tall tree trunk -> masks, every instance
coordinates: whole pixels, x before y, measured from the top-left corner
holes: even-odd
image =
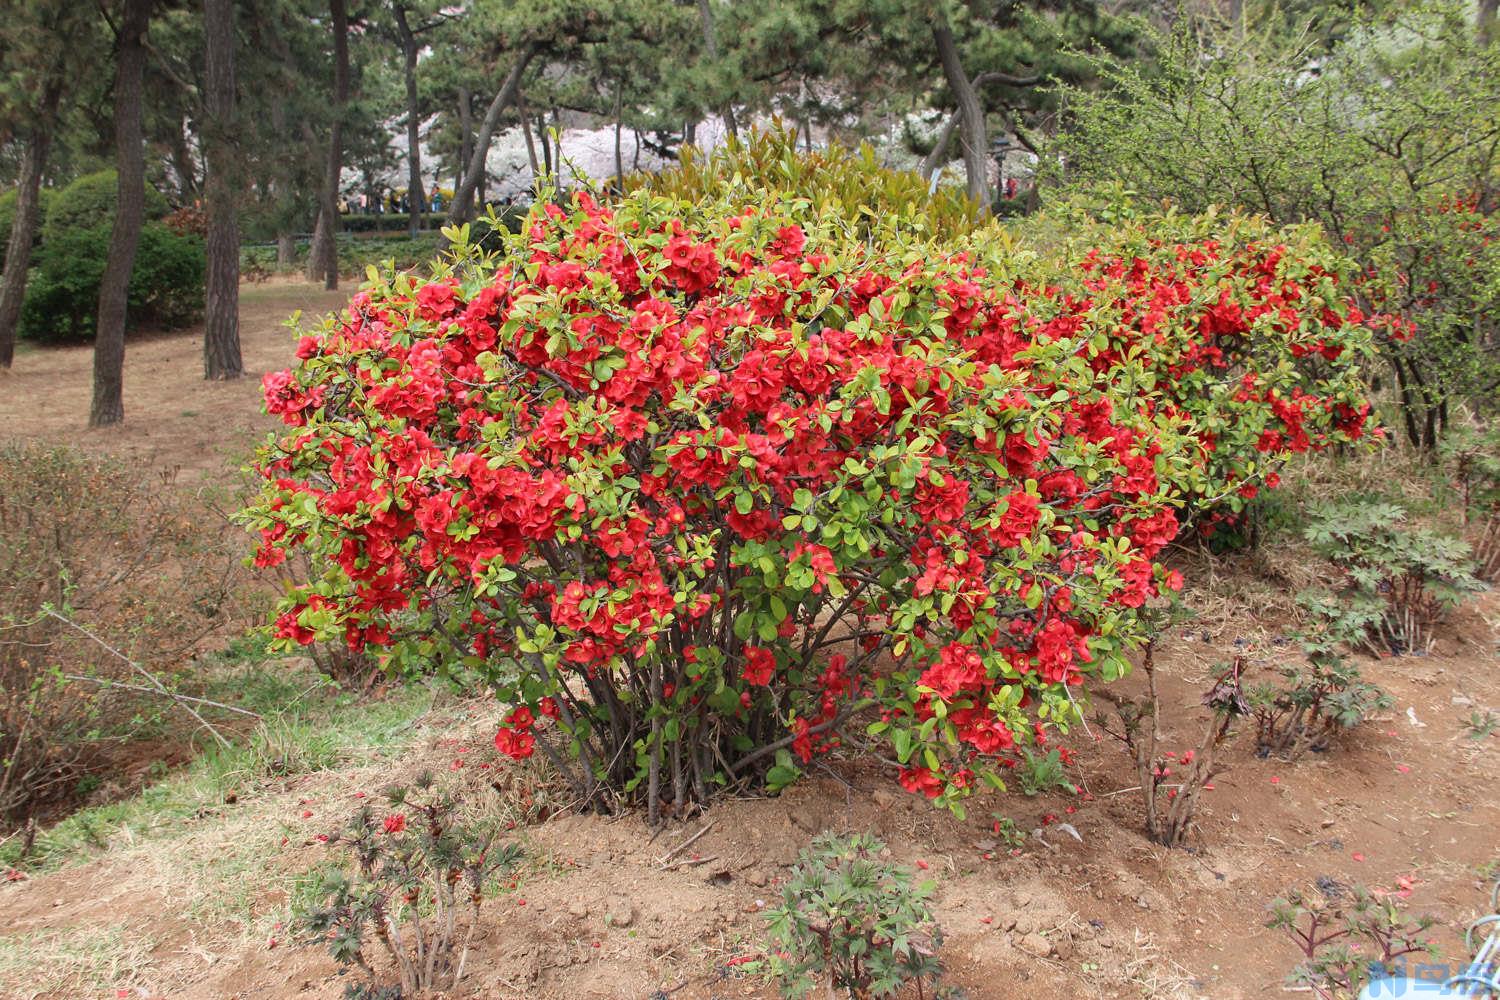
[[[962,149],[967,178],[968,195],[981,205],[989,206],[989,196],[986,165],[987,145],[985,116],[976,90],[961,64],[956,43],[945,13],[940,8],[934,15],[932,31],[947,82],[957,101],[962,123]]]
[[[711,4],[711,0],[698,0],[698,4],[705,50],[716,71],[719,55],[717,37]],[[726,101],[719,110],[730,136],[737,138],[738,132],[736,119],[731,101]]]
[[[321,275],[328,290],[337,289],[339,280],[336,238],[339,228],[338,196],[342,169],[342,139],[343,123],[349,92],[348,25],[346,0],[330,0],[333,40],[333,63],[334,73],[333,116],[330,132],[325,174],[320,192],[320,219],[314,238],[310,262],[315,262],[314,280]]]
[[[425,192],[421,169],[418,94],[416,71],[418,52],[417,40],[409,25],[404,4],[397,3],[394,11],[404,57],[404,70],[407,110],[407,126],[409,181],[409,209],[408,234],[412,239],[417,236],[422,224],[422,213],[425,208]]]
[[[233,0],[204,0],[204,16],[206,129],[204,135],[207,221],[204,359],[205,379],[214,380],[236,379],[244,374],[239,333],[238,303],[239,267],[239,232],[235,191],[239,160],[232,146],[235,133],[235,37]]]
[[[623,85],[617,80],[615,90],[614,113],[614,153],[616,177],[615,187],[618,192],[623,192],[624,166],[622,150],[622,137]]]
[[[109,255],[101,282],[98,303],[90,427],[116,424],[124,419],[123,396],[124,341],[129,285],[144,215],[143,76],[146,55],[145,42],[153,0],[126,0],[115,46],[116,66],[114,89],[115,151],[118,178],[116,213],[112,228]]]
[[[520,125],[527,150],[528,158],[533,177],[533,189],[540,178],[540,166],[535,143],[532,132],[529,113],[524,98],[524,94],[518,91],[516,99],[516,104]]]
[[[475,141],[463,179],[453,198],[448,215],[449,223],[463,223],[473,219],[474,200],[479,181],[485,170],[490,144],[501,112],[514,101],[519,91],[522,76],[536,52],[535,44],[529,43],[516,55],[514,63],[488,108]]]
[[[197,197],[201,189],[186,136],[187,122],[183,120],[173,134],[171,144],[171,151],[173,167],[179,178],[179,189],[183,203],[189,203]]]
[[[311,282],[326,280],[326,265],[329,247],[333,246],[336,261],[336,248],[323,205],[323,199],[320,191],[318,209],[316,215],[305,266],[305,278]]]
[[[459,118],[460,126],[460,144],[458,160],[455,171],[454,186],[455,193],[462,186],[463,174],[472,152],[473,129],[472,112],[472,94],[466,87],[460,85],[458,89]]]
[[[955,111],[944,124],[938,135],[933,148],[920,164],[919,171],[924,180],[930,180],[939,167],[946,162],[948,149],[951,144],[952,137],[959,123],[961,112]]]
[[[1483,42],[1494,42],[1500,39],[1497,35],[1497,11],[1500,11],[1500,0],[1480,0],[1478,9],[1477,22],[1478,37]]]
[[[53,80],[45,89],[39,114],[23,149],[16,205],[5,258],[3,281],[0,285],[0,367],[11,368],[21,308],[23,302],[33,245],[40,218],[39,203],[40,182],[45,170],[61,92],[61,82]]]

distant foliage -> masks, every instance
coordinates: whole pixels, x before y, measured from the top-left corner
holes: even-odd
[[[840,220],[852,231],[901,230],[954,236],[992,225],[984,209],[970,200],[963,189],[945,185],[934,190],[918,173],[883,166],[869,144],[852,149],[835,143],[810,151],[800,147],[798,131],[781,125],[772,129],[751,131],[745,138],[730,137],[726,143],[705,153],[693,146],[683,146],[678,165],[655,173],[638,173],[625,178],[627,191],[644,189],[690,202],[721,198],[734,205],[747,207],[761,203],[771,191],[789,199],[806,199],[808,212]]]
[[[911,870],[881,860],[886,845],[868,835],[839,836],[828,834],[819,837],[801,856],[782,890],[781,902],[765,911],[769,926],[769,970],[780,982],[784,997],[806,998],[830,986],[862,1000],[892,1000],[897,996],[943,995],[935,990],[942,970],[937,954],[943,940],[929,903],[933,883],[917,883]],[[913,995],[904,991],[915,984],[919,991]]]

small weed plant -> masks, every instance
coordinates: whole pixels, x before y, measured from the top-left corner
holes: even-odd
[[[496,827],[464,818],[461,800],[439,788],[431,774],[423,774],[410,789],[394,788],[388,794],[389,812],[366,806],[354,815],[345,832],[330,840],[330,848],[346,852],[344,860],[321,873],[314,900],[299,913],[299,924],[309,937],[323,942],[341,966],[359,968],[366,980],[348,985],[344,995],[351,1000],[377,1000],[418,995],[421,991],[450,988],[461,979],[482,902],[495,875],[515,867],[521,852],[513,845],[496,844]],[[391,959],[399,983],[390,983],[371,965],[369,953],[372,937]]]
[[[1422,936],[1435,921],[1429,916],[1412,917],[1404,910],[1397,895],[1381,893],[1359,886],[1346,889],[1336,886],[1329,890],[1296,891],[1272,903],[1272,916],[1265,926],[1283,932],[1297,945],[1303,956],[1288,978],[1291,988],[1309,990],[1320,1000],[1340,1000],[1353,996],[1376,975],[1394,972],[1398,961],[1411,954],[1434,955],[1434,949]]]
[[[911,871],[881,860],[886,845],[868,834],[848,836],[823,835],[803,854],[784,889],[782,901],[767,912],[771,942],[769,969],[780,981],[783,995],[789,998],[825,995],[871,1000],[902,995],[927,996],[926,985],[935,989],[942,969],[936,954],[942,939],[928,901],[933,883],[916,883]],[[913,986],[915,994],[902,993]]]

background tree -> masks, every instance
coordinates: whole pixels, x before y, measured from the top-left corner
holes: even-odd
[[[0,135],[20,146],[15,207],[3,260],[4,275],[0,282],[0,367],[11,367],[32,252],[40,223],[41,184],[48,171],[56,134],[61,128],[64,96],[75,94],[74,79],[82,60],[97,49],[98,33],[93,13],[65,0],[37,0],[17,8],[0,21]]]
[[[235,58],[236,41],[233,0],[204,0],[204,41],[206,92],[203,142],[206,177],[207,247],[206,324],[204,339],[205,378],[212,379],[235,379],[243,374],[239,332],[239,255],[240,235],[236,200],[238,158],[233,147],[237,136]]]
[[[116,31],[114,100],[116,167],[118,175],[117,206],[111,234],[109,258],[100,287],[93,376],[93,394],[88,425],[95,427],[116,423],[124,420],[123,393],[124,341],[128,288],[144,214],[144,174],[142,90],[152,0],[122,0],[121,17]]]

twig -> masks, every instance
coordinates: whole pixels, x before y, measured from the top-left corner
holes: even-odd
[[[226,750],[231,746],[230,741],[226,738],[195,709],[180,696],[170,691],[151,673],[88,629],[74,622],[50,608],[45,608],[45,614],[59,621],[90,639],[138,672],[149,681],[157,692],[175,701],[215,737]]]
[[[708,832],[716,824],[716,819],[710,819],[703,827],[690,837],[674,848],[658,862],[664,869],[671,860],[689,847]]]
[[[69,680],[93,683],[103,686],[146,693],[158,693],[156,688],[131,684],[119,681],[64,673],[63,677]],[[249,716],[258,719],[263,718],[262,714],[250,710],[199,697],[176,694],[170,696],[182,701],[205,705]]]
[[[718,860],[718,855],[710,855],[700,858],[694,858],[684,859],[662,867],[661,871],[670,871],[685,867],[690,867],[707,863]]]

